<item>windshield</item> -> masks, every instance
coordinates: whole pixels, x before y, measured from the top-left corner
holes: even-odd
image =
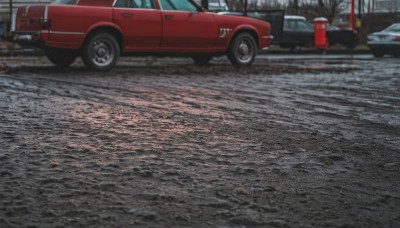
[[[400,24],[394,24],[385,29],[382,31],[389,32],[393,32],[400,33]]]

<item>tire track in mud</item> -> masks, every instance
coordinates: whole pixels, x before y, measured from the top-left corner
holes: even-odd
[[[381,136],[373,140],[355,126],[368,117],[377,125],[360,126],[361,130],[376,133],[380,122],[398,110],[396,83],[398,75],[392,75],[391,83],[381,80],[389,90],[381,91],[376,82],[347,86],[347,77],[367,77],[343,70],[333,73],[325,73],[336,68],[331,66],[316,73],[303,68],[263,71],[260,61],[254,70],[237,71],[224,65],[203,69],[178,61],[176,65],[147,70],[146,66],[131,70],[130,64],[106,73],[89,72],[79,67],[60,72],[51,67],[40,68],[29,74],[20,69],[15,73],[0,75],[0,119],[1,123],[0,190],[0,226],[111,226],[168,227],[187,226],[216,227],[325,227],[394,227],[399,223],[397,211],[400,204],[398,171],[399,167],[399,144],[390,144],[391,137],[398,135],[395,131],[384,129]],[[382,109],[381,103],[393,104]],[[360,102],[370,97],[371,102]]]

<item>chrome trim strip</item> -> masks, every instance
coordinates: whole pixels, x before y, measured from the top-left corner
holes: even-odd
[[[45,6],[44,19],[47,20],[48,18],[48,5]]]
[[[72,32],[56,31],[50,31],[50,34],[54,34],[67,35],[83,35],[86,33],[78,32]]]
[[[185,13],[200,13],[200,11],[190,11],[176,10],[163,10],[161,9],[162,12],[170,12]]]
[[[152,8],[135,8],[121,7],[113,7],[114,9],[118,9],[133,10],[138,10],[136,11],[140,10],[153,11],[159,10]]]

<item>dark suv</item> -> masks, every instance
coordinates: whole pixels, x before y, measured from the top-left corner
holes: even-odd
[[[285,48],[289,48],[293,50],[298,47],[310,47],[314,45],[314,26],[305,19],[307,18],[300,16],[285,16],[282,34],[280,38],[279,43],[280,47]],[[350,30],[344,29],[340,29],[332,25],[328,25],[327,30],[327,38],[330,46],[337,44],[340,44],[344,46],[348,49],[353,49],[358,44],[358,40],[357,33]]]

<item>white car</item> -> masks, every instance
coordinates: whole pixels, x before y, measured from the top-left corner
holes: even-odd
[[[367,44],[375,57],[382,57],[387,54],[387,55],[400,56],[400,23],[396,23],[394,24],[393,24],[387,28],[379,32],[371,33],[373,34],[368,35],[368,39]]]

